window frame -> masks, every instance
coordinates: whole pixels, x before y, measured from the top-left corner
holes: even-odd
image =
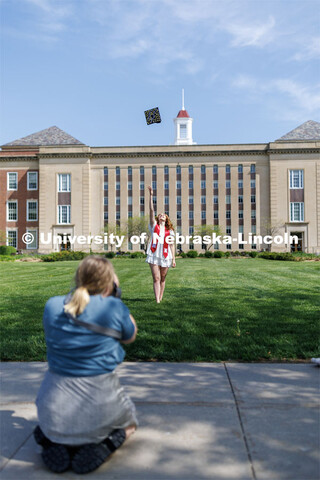
[[[28,244],[26,245],[26,249],[31,250],[37,250],[38,246],[38,230],[34,228],[27,228],[26,231],[28,233],[32,233],[34,237],[36,246],[34,247],[30,246],[33,244]],[[34,234],[35,232],[35,236]]]
[[[70,225],[71,223],[71,205],[58,205],[57,208],[57,224],[60,225]],[[67,222],[60,222],[60,217],[61,216],[62,219],[62,207],[67,207]],[[60,215],[60,211],[61,211],[61,215]]]
[[[58,193],[67,193],[71,192],[71,173],[58,173]],[[67,177],[67,188],[66,190],[62,190],[62,177],[65,176]]]
[[[18,172],[7,172],[7,191],[17,191],[18,189]],[[15,175],[16,181],[15,179],[16,188],[9,188],[10,186],[10,175]]]
[[[290,202],[289,206],[290,212],[290,222],[295,223],[300,223],[305,221],[304,218],[305,217],[304,212],[304,202]],[[299,219],[297,220],[296,221],[293,217],[294,211],[294,207],[295,205],[299,205]]]
[[[38,200],[36,199],[27,199],[26,206],[26,221],[29,222],[37,222],[38,220]],[[30,213],[29,208],[29,203],[36,203],[36,219],[30,219],[29,216]]]
[[[18,229],[12,229],[8,228],[6,231],[6,245],[8,246],[12,246],[17,249],[18,249]],[[14,232],[15,234],[15,245],[10,245],[9,242],[9,232]]]
[[[37,191],[38,189],[38,172],[36,171],[28,171],[27,174],[27,190],[30,191]],[[35,174],[36,176],[36,186],[35,188],[31,188],[29,187],[30,179],[30,174]]]
[[[304,189],[304,173],[303,169],[290,169],[289,172],[289,189]],[[295,181],[294,174],[296,172],[298,172],[298,186],[294,186],[294,179]],[[298,202],[293,202],[296,203]]]
[[[6,205],[6,221],[9,222],[17,222],[19,217],[18,216],[18,200],[7,200]],[[9,203],[15,203],[16,205],[16,219],[9,219]]]

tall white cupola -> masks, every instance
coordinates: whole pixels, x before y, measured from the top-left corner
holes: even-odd
[[[192,138],[192,124],[193,120],[185,109],[184,102],[184,88],[182,91],[182,108],[179,112],[177,116],[174,120],[175,128],[175,145],[191,145],[196,144]]]

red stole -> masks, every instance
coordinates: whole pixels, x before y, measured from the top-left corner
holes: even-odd
[[[164,240],[163,245],[163,255],[165,259],[168,255],[168,245],[166,239],[166,237],[170,235],[170,230],[169,230],[165,228]],[[158,240],[157,238],[154,244],[153,241],[153,236],[152,234],[152,239],[151,250],[153,254],[156,250],[158,242]],[[158,234],[156,235],[160,236],[160,227],[157,223],[156,225],[153,233]]]

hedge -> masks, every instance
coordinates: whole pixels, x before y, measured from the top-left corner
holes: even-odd
[[[4,246],[0,246],[0,255],[11,255],[16,253],[16,248],[15,248],[12,246],[6,246],[2,245]]]

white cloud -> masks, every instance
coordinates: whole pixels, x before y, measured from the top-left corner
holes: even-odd
[[[312,38],[308,38],[304,40],[304,44],[302,48],[299,52],[294,55],[293,59],[299,61],[305,61],[313,59],[316,59],[320,57],[320,36],[317,36]]]
[[[233,38],[230,45],[237,47],[244,47],[248,46],[259,47],[263,47],[268,44],[273,42],[275,29],[274,28],[276,24],[274,17],[270,16],[267,22],[264,21],[256,24],[240,23],[232,23],[223,25],[222,28],[232,35]]]

